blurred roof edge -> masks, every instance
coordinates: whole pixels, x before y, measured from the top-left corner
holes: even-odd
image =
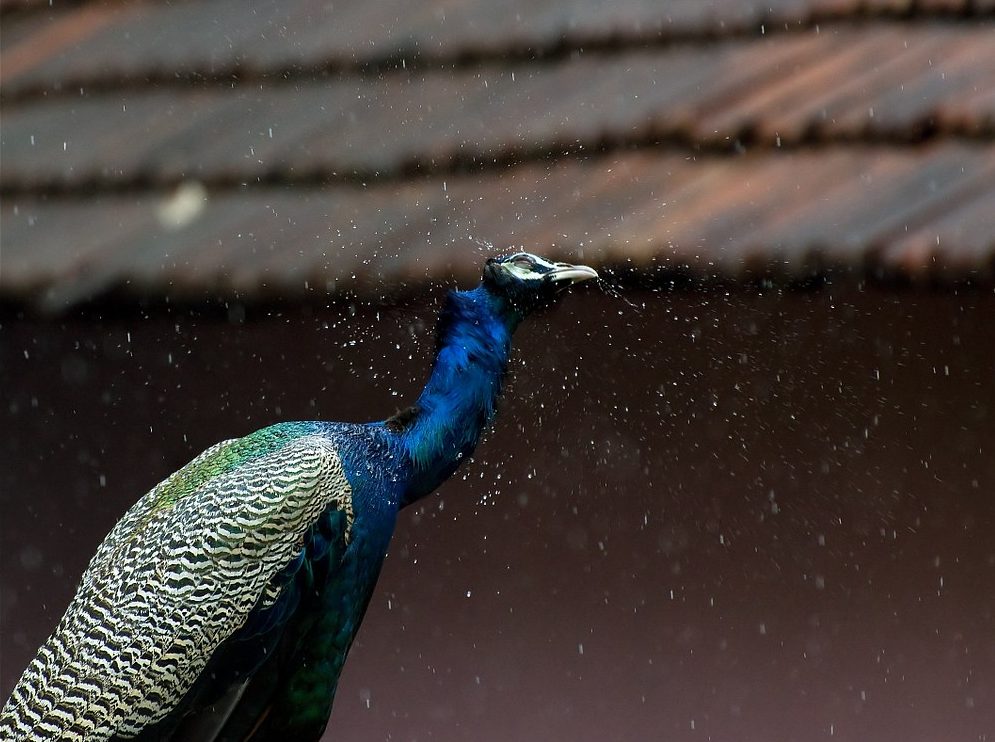
[[[405,2],[316,4],[300,0],[246,6],[227,0],[186,0],[177,3],[9,0],[0,4],[4,25],[0,65],[4,166],[0,176],[0,301],[15,311],[63,312],[74,308],[325,301],[328,295],[378,302],[448,282],[473,280],[483,253],[515,245],[609,268],[622,286],[809,286],[838,281],[951,288],[992,286],[995,248],[995,0],[709,0],[647,4],[642,0],[515,0],[499,8],[484,0],[411,6]]]

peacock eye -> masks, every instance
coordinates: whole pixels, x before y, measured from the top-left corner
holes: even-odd
[[[513,259],[513,263],[516,267],[528,270],[534,269],[533,261],[529,259],[524,257]]]

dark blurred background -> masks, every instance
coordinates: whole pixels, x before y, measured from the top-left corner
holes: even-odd
[[[0,695],[5,695],[63,612],[98,541],[134,499],[209,445],[282,419],[381,419],[412,400],[429,370],[436,312],[446,289],[475,282],[483,257],[516,246],[596,266],[606,278],[520,328],[502,410],[473,460],[436,495],[403,514],[374,601],[346,667],[327,738],[341,740],[744,740],[992,741],[995,722],[995,486],[995,220],[995,4],[985,1],[584,2],[338,3],[193,0],[171,3],[9,1],[0,3],[0,146],[0,420]]]
[[[368,739],[983,740],[995,722],[995,506],[993,357],[995,298],[986,295],[826,288],[816,292],[630,292],[630,305],[592,291],[568,298],[557,310],[529,321],[518,334],[511,378],[496,425],[463,473],[401,519],[381,583],[341,684],[330,739]],[[190,312],[3,323],[4,427],[0,482],[4,494],[2,556],[4,693],[61,614],[94,547],[131,501],[209,444],[284,419],[362,420],[386,416],[417,392],[430,360],[434,294],[391,307],[253,309],[238,323]]]

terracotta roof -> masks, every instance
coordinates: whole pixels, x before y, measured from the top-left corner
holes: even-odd
[[[327,287],[383,290],[397,283],[475,272],[477,260],[464,261],[480,242],[523,244],[604,263],[677,267],[734,277],[746,270],[794,275],[818,267],[864,266],[914,275],[991,278],[995,235],[995,2],[798,0],[775,2],[515,2],[498,6],[479,0],[422,4],[414,13],[401,2],[323,5],[302,0],[265,5],[193,0],[167,4],[85,2],[54,9],[27,2],[5,4],[2,62],[2,295],[57,307],[119,289],[155,297],[278,292],[292,297]]]

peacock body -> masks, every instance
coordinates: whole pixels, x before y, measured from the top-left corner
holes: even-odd
[[[211,447],[138,500],[99,545],[63,618],[25,671],[0,715],[0,740],[317,740],[328,722],[339,674],[372,594],[400,509],[431,492],[470,455],[495,411],[515,327],[531,311],[552,302],[569,284],[597,276],[593,270],[520,253],[486,262],[483,283],[475,290],[449,293],[439,322],[437,355],[428,383],[414,406],[386,421],[363,424],[316,422],[281,423]]]

